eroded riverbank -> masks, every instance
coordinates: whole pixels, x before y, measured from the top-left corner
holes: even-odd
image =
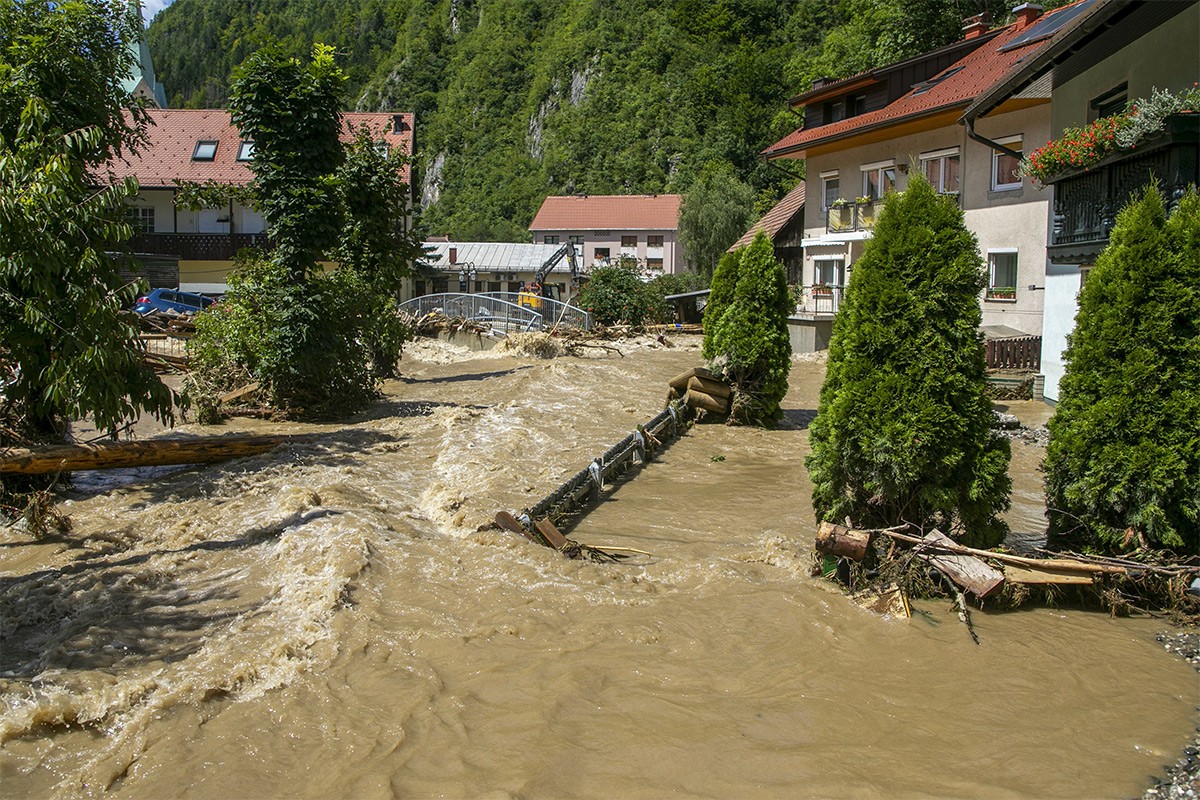
[[[576,563],[506,534],[476,531],[497,510],[528,506],[661,407],[666,378],[700,362],[694,343],[671,348],[641,347],[627,357],[539,360],[492,354],[471,357],[433,344],[411,350],[383,402],[360,420],[325,426],[234,422],[227,429],[316,431],[321,440],[219,467],[174,469],[82,481],[69,507],[77,530],[66,540],[33,545],[12,531],[0,535],[0,598],[5,619],[0,764],[5,796],[254,797],[402,796],[1123,797],[1137,794],[1182,750],[1195,726],[1196,673],[1153,640],[1162,625],[1083,612],[1046,610],[974,615],[982,646],[973,645],[947,606],[928,604],[909,622],[878,619],[807,575],[813,524],[803,460],[823,366],[797,362],[780,431],[699,426],[570,532],[581,541],[653,551],[653,563],[634,567]],[[1041,517],[1036,455],[1015,449],[1013,526]]]

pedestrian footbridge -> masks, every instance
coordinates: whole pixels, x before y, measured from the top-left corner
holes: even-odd
[[[485,293],[443,293],[424,295],[401,303],[398,308],[419,318],[432,313],[440,313],[451,318],[460,318],[488,326],[495,332],[506,335],[511,333],[569,328],[588,330],[592,327],[592,316],[576,306],[528,293],[489,292]]]

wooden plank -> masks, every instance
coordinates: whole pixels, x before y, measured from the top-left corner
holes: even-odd
[[[1069,570],[1090,573],[1126,573],[1125,567],[1061,559],[1040,559],[976,549],[957,544],[948,539],[949,544],[937,544],[937,549],[956,554],[974,555],[983,558],[993,559],[1007,565],[1012,564],[1023,566]],[[897,531],[884,529],[879,532],[892,538],[912,544],[920,544],[923,540],[917,537],[904,534]]]
[[[219,404],[226,404],[242,398],[257,392],[260,388],[260,384],[256,381],[221,396],[219,400]]]
[[[1094,583],[1090,573],[1083,573],[1059,569],[1039,567],[1024,567],[1012,565],[1007,565],[1004,570],[1005,580],[1010,583],[1040,585],[1054,584],[1073,585],[1089,585]]]
[[[1004,574],[991,567],[980,559],[970,555],[936,554],[918,551],[917,555],[940,571],[956,584],[980,598],[987,597],[1004,583]],[[942,546],[955,544],[951,539],[938,531],[933,531],[923,537],[922,543]]]
[[[560,532],[548,517],[535,521],[535,528],[551,547],[557,550],[562,550],[568,545],[568,541],[564,535]]]
[[[97,443],[88,445],[67,445],[30,449],[12,449],[0,452],[0,474],[46,474],[59,472],[214,462],[264,453],[297,437],[278,435],[232,436]]]
[[[496,524],[502,529],[519,534],[528,540],[540,543],[536,537],[510,513],[505,511],[501,511],[496,514],[494,518]]]

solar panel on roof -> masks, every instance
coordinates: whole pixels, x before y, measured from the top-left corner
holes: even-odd
[[[1094,5],[1095,0],[1084,0],[1084,1],[1046,16],[1037,21],[1024,32],[998,49],[1001,52],[1006,52],[1051,36],[1067,24],[1089,9]]]

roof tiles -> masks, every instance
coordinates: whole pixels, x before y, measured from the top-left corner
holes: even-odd
[[[802,211],[805,201],[805,182],[801,183],[789,192],[728,249],[732,251],[751,244],[759,231],[765,231],[772,241],[776,235],[797,213]]]
[[[890,125],[908,119],[965,106],[1007,74],[1013,65],[1037,52],[1053,39],[1041,39],[1007,50],[1003,49],[1029,28],[1013,23],[1005,28],[989,43],[973,51],[931,80],[917,86],[886,107],[830,124],[808,129],[798,129],[765,150],[767,156],[780,156],[790,152],[799,152],[810,146],[850,137],[863,130]],[[1061,13],[1070,5],[1045,14],[1044,20]]]
[[[237,160],[242,138],[226,110],[147,109],[151,124],[146,128],[147,142],[132,154],[126,153],[110,162],[107,171],[117,180],[135,176],[143,188],[174,187],[176,181],[204,182],[208,181],[245,186],[253,177],[248,162]],[[414,117],[411,113],[345,113],[341,115],[345,126],[340,139],[350,141],[354,130],[365,124],[393,147],[400,148],[405,154],[412,155]],[[217,147],[213,159],[206,161],[192,160],[198,141],[216,141]],[[402,176],[410,182],[410,168],[406,165]],[[401,121],[401,132],[394,131],[397,116]]]
[[[681,196],[673,194],[658,195],[613,195],[551,196],[547,197],[529,227],[531,231],[607,230],[677,230]]]

